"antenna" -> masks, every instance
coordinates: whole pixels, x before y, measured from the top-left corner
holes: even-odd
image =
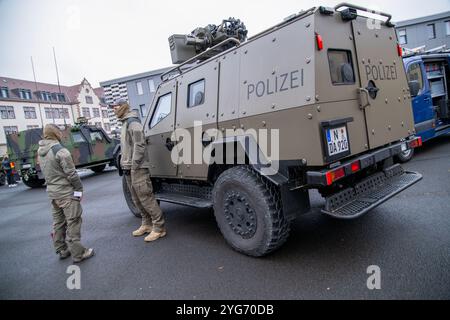
[[[61,88],[60,84],[58,68],[57,63],[56,55],[55,51],[55,47],[53,47],[53,53],[55,65],[56,72],[57,78],[58,87],[60,96],[61,96],[62,92],[61,93]],[[64,124],[66,127],[66,120],[65,111],[62,105],[61,104],[61,108],[63,115]]]
[[[31,55],[31,63],[33,74],[34,80],[36,91],[37,92],[38,92],[38,88],[36,78],[35,70],[34,65],[33,58]],[[42,112],[41,107],[39,100],[39,96],[38,99],[38,105],[40,116],[42,128],[44,128]]]

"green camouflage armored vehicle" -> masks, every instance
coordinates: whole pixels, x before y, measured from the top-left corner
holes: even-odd
[[[151,177],[156,197],[160,200],[200,208],[213,208],[218,226],[227,242],[237,251],[253,256],[262,256],[280,247],[289,235],[291,222],[297,217],[310,211],[309,190],[316,189],[325,198],[321,213],[342,219],[357,218],[419,181],[423,176],[414,172],[409,172],[393,162],[393,158],[402,152],[421,145],[421,140],[415,136],[410,90],[402,61],[402,54],[390,15],[349,4],[342,4],[333,8],[319,7],[300,12],[247,40],[245,26],[237,19],[228,19],[218,26],[213,25],[195,29],[190,35],[175,35],[169,38],[172,61],[180,64],[164,74],[145,119],[144,126]]]
[[[69,150],[72,155],[76,169],[88,168],[97,173],[102,172],[108,164],[115,165],[113,157],[114,150],[121,142],[117,139],[111,139],[102,128],[81,123],[72,127],[68,126],[63,128],[63,136],[61,144]],[[10,161],[15,163],[15,168],[19,172],[24,184],[32,188],[40,187],[45,184],[45,180],[41,171],[38,160],[38,143],[43,137],[43,130],[40,128],[22,131],[16,134],[7,135],[7,145]]]

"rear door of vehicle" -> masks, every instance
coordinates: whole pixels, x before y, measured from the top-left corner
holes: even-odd
[[[363,97],[368,103],[363,105],[366,119],[369,147],[372,149],[406,137],[413,133],[413,120],[410,97],[404,69],[402,59],[398,51],[395,29],[373,20],[362,17],[358,17],[352,21],[353,34],[357,55],[360,83]]]

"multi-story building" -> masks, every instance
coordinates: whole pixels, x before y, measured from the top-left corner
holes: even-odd
[[[396,29],[400,45],[405,48],[413,49],[425,46],[425,51],[446,45],[447,49],[450,49],[450,11],[442,13],[399,22],[396,23]]]
[[[116,99],[123,98],[127,100],[132,108],[137,112],[141,118],[145,116],[154,96],[156,90],[161,81],[160,76],[170,68],[165,68],[147,72],[111,80],[102,82],[100,84],[104,90],[106,103],[109,104],[113,103]]]
[[[73,125],[82,116],[86,116],[90,124],[101,126],[109,133],[110,129],[107,104],[101,105],[100,100],[87,80],[85,78],[80,84],[73,86],[60,86],[52,84],[29,81],[4,77],[0,77],[0,155],[6,154],[6,135],[33,128],[41,128],[50,122],[59,125]]]

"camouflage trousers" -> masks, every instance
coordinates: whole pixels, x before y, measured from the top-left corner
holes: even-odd
[[[164,218],[161,210],[153,193],[153,189],[148,169],[137,169],[131,171],[129,175],[125,175],[128,186],[130,190],[133,202],[140,210],[142,217],[142,225],[151,226],[155,232],[160,232],[164,230]]]
[[[81,257],[86,249],[86,248],[81,245],[80,240],[81,240],[82,208],[79,201],[68,198],[69,199],[52,200],[53,230],[54,231],[53,238],[54,246],[57,253],[68,248],[73,258],[77,259]]]

